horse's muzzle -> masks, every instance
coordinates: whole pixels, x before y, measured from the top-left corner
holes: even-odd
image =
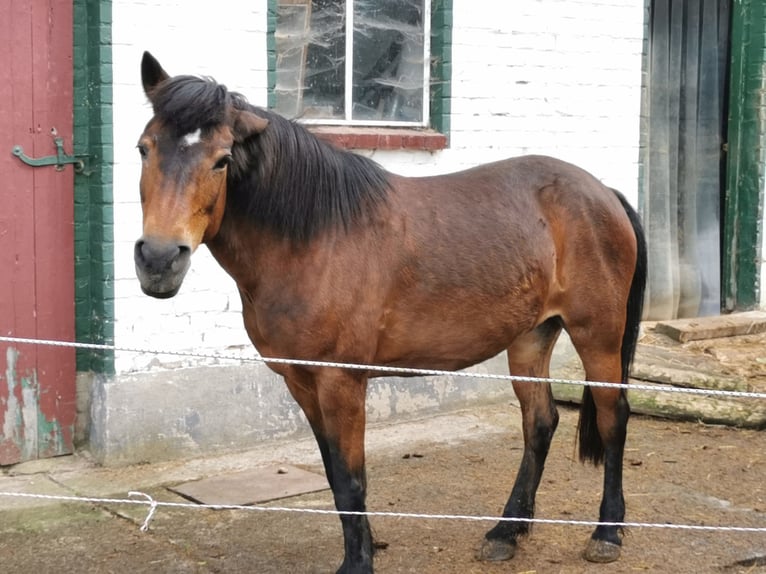
[[[167,241],[143,237],[135,243],[134,254],[136,273],[143,291],[147,295],[158,298],[166,298],[173,297],[177,293],[190,266],[191,247]]]

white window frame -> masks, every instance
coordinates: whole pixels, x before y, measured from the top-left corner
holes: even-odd
[[[345,52],[344,119],[330,118],[325,119],[317,118],[304,119],[298,118],[299,123],[310,125],[358,126],[381,127],[428,127],[430,123],[430,60],[431,8],[431,0],[423,0],[423,81],[422,96],[423,116],[421,121],[362,120],[352,120],[353,104],[354,8],[355,0],[346,0],[346,18],[345,35],[346,41]]]

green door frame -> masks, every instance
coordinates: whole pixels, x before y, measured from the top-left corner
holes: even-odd
[[[766,102],[763,98],[762,87],[766,79],[766,4],[761,0],[741,0],[732,4],[731,51],[731,65],[729,102],[727,172],[725,194],[724,229],[722,273],[722,310],[730,311],[754,308],[759,304],[759,266],[760,252],[759,243],[761,204],[763,200],[761,187],[766,171],[762,154],[764,137],[766,137]]]
[[[74,0],[74,136],[75,154],[88,154],[88,161],[85,173],[76,175],[74,195],[75,241],[75,303],[76,337],[78,341],[89,343],[114,343],[114,280],[113,191],[112,50],[111,45],[112,21],[112,0]],[[108,374],[114,373],[114,354],[110,351],[77,350],[77,370]]]

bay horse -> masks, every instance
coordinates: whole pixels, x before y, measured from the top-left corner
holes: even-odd
[[[506,350],[511,374],[547,378],[552,350],[562,328],[568,332],[589,380],[626,383],[638,336],[646,274],[646,246],[638,215],[622,196],[579,167],[548,157],[527,155],[446,175],[410,178],[389,173],[372,160],[325,143],[294,122],[249,104],[245,98],[211,79],[187,75],[171,77],[151,54],[144,53],[141,65],[143,87],[154,113],[139,139],[143,233],[134,248],[135,269],[143,292],[162,299],[177,294],[196,248],[202,243],[235,281],[242,300],[244,326],[254,346],[265,357],[458,371]],[[368,378],[382,373],[362,370],[271,363],[304,412],[317,441],[338,511],[366,511],[365,398]],[[605,467],[599,522],[623,522],[622,464],[629,409],[625,387],[584,387],[578,430],[580,459]],[[535,497],[558,418],[549,383],[512,382],[521,407],[524,447],[518,475],[501,516],[525,519],[533,516]],[[374,546],[367,516],[341,513],[345,555],[339,572],[372,572]],[[519,537],[528,531],[528,521],[501,521],[487,532],[476,556],[483,561],[511,559]],[[619,559],[622,531],[615,525],[598,525],[583,554],[590,561],[607,562]]]

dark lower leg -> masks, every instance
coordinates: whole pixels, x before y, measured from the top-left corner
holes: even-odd
[[[366,382],[339,371],[326,371],[318,375],[295,368],[285,376],[290,391],[302,408],[313,430],[322,458],[327,478],[334,496],[336,509],[342,512],[365,512],[366,483],[364,455],[365,398]],[[345,555],[339,573],[369,573],[373,572],[372,555],[372,539],[367,516],[341,514],[341,520],[344,539]]]
[[[604,485],[599,517],[599,522],[624,522],[625,506],[622,487],[624,444],[626,439],[629,407],[624,393],[621,393],[615,407],[612,426],[603,434],[605,453],[604,464]],[[598,526],[591,537],[595,540],[601,540],[619,545],[621,544],[620,528],[616,526]]]
[[[343,530],[345,557],[339,572],[348,573],[372,572],[373,543],[369,522],[366,516],[342,514],[340,518]],[[329,450],[331,454],[333,481],[333,491],[336,509],[341,512],[366,512],[366,480],[364,468],[356,472],[350,471],[341,456],[330,443]]]
[[[554,409],[546,418],[545,423],[541,420],[536,421],[530,435],[525,437],[525,445],[524,452],[515,483],[502,515],[505,518],[530,518],[534,516],[535,496],[541,479],[552,438],[558,423],[558,415]],[[528,533],[530,527],[527,521],[500,521],[496,526],[486,533],[485,538],[489,540],[501,540],[515,546],[517,536]]]
[[[552,438],[558,423],[558,416],[549,384],[545,383],[514,383],[514,390],[521,405],[524,440],[524,452],[513,488],[503,511],[503,518],[530,518],[534,516],[535,497],[542,475]],[[553,347],[561,329],[559,318],[553,318],[540,325],[534,330],[518,338],[508,349],[508,357],[511,374],[538,377],[548,377],[550,359]],[[517,537],[527,533],[531,527],[528,521],[501,521],[487,533],[479,557],[485,560],[503,560],[511,558],[515,550]]]
[[[359,379],[340,371],[331,370],[322,373],[317,389],[322,418],[321,433],[316,434],[334,496],[336,509],[342,513],[340,517],[344,539],[344,560],[338,572],[346,574],[373,573],[373,545],[368,517],[358,514],[366,511],[366,481],[364,447],[366,379]]]

